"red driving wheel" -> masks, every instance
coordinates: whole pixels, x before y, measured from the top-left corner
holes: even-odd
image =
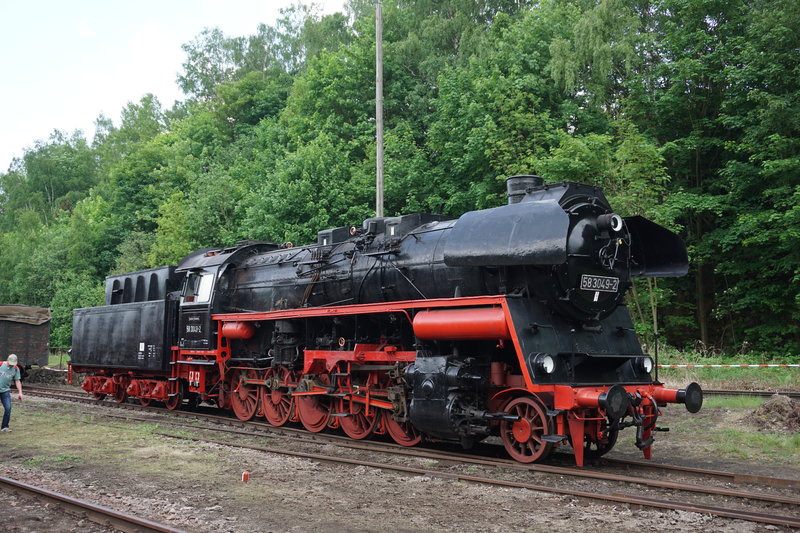
[[[291,419],[295,407],[293,399],[288,392],[288,385],[294,381],[294,377],[291,371],[284,367],[268,368],[264,380],[269,384],[261,389],[261,405],[263,413],[268,422],[275,426],[282,426]]]
[[[258,380],[258,374],[256,370],[248,370],[239,372],[238,377],[233,380],[234,389],[231,393],[230,400],[234,414],[241,420],[246,421],[251,420],[257,413],[259,401],[259,388],[257,385],[244,381],[248,379]]]
[[[386,431],[396,443],[405,446],[413,446],[417,444],[421,441],[421,435],[417,429],[408,421],[404,422],[398,422],[393,417],[391,411],[384,411],[383,421]]]
[[[500,425],[500,435],[506,450],[513,459],[525,463],[531,463],[544,458],[548,456],[552,449],[552,444],[546,442],[541,438],[546,434],[552,433],[550,421],[546,414],[544,406],[534,397],[524,396],[511,400],[504,409],[509,415],[519,416],[519,420],[515,421],[503,420]]]
[[[295,396],[295,402],[297,413],[302,424],[306,429],[312,432],[320,432],[327,427],[331,417],[332,407],[333,403],[330,397],[323,395],[310,395],[306,396]],[[327,386],[330,382],[328,374],[322,374],[318,376],[317,381],[322,387]]]
[[[345,433],[350,437],[354,439],[363,439],[372,434],[376,427],[380,418],[379,412],[373,407],[368,415],[365,404],[343,398],[338,401],[338,411],[346,415],[340,419],[340,426]]]

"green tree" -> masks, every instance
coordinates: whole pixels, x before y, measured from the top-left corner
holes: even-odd
[[[528,174],[537,171],[537,164],[561,138],[561,132],[569,128],[581,133],[590,113],[569,104],[568,98],[559,92],[548,71],[550,60],[549,41],[569,28],[573,10],[562,8],[558,2],[546,2],[538,9],[525,13],[517,22],[500,14],[491,29],[483,46],[485,52],[471,59],[468,67],[450,69],[440,77],[435,117],[429,132],[428,146],[434,155],[432,164],[442,172],[441,191],[448,198],[445,212],[456,214],[478,207],[490,207],[502,202],[504,177],[515,174]]]
[[[27,150],[22,159],[17,161],[9,173],[0,176],[0,185],[2,192],[0,199],[6,226],[14,223],[14,217],[19,211],[32,210],[38,213],[44,222],[51,221],[59,210],[71,210],[77,201],[84,197],[89,189],[97,182],[97,166],[94,153],[86,141],[81,132],[77,131],[68,137],[64,132],[55,131],[47,142],[37,141],[32,149]]]

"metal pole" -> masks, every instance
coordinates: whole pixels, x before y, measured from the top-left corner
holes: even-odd
[[[384,182],[384,167],[383,154],[384,150],[383,131],[383,61],[382,38],[382,5],[379,0],[376,4],[376,217],[384,217],[384,200],[383,196]]]

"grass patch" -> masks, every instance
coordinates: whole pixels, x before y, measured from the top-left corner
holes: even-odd
[[[767,458],[773,460],[787,461],[794,464],[800,463],[800,434],[794,433],[786,433],[762,432],[729,428],[717,431],[710,435],[714,441],[715,448],[725,456],[749,460],[757,460]]]
[[[70,360],[70,356],[65,353],[50,353],[48,357],[48,362],[47,366],[51,368],[60,369],[66,369]]]
[[[82,416],[73,404],[70,409],[43,409],[21,402],[15,405],[12,420],[14,432],[4,439],[0,448],[0,458],[36,467],[43,470],[63,468],[67,466],[90,469],[99,464],[116,478],[139,482],[163,477],[165,462],[181,474],[182,481],[190,485],[207,479],[208,468],[223,467],[224,462],[208,448],[193,446],[184,441],[164,438],[157,434],[158,424],[132,422],[121,425],[119,421],[97,420],[90,416]]]
[[[22,463],[24,466],[31,467],[48,467],[63,468],[68,466],[72,466],[83,460],[82,456],[71,455],[67,454],[63,454],[54,457],[44,456],[30,458]]]
[[[761,406],[768,398],[753,396],[718,396],[705,396],[703,402],[703,409],[710,408],[739,409],[743,409],[754,410]]]
[[[693,381],[700,383],[704,388],[711,389],[763,390],[794,389],[800,388],[800,367],[757,368],[729,368],[659,368],[659,379],[671,386],[681,386]],[[673,349],[664,349],[659,355],[659,364],[753,364],[798,363],[798,358],[789,356],[773,360],[766,354],[754,354],[713,355],[694,352],[683,352]]]

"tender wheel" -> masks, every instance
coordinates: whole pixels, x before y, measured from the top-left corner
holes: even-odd
[[[146,398],[140,397],[139,400],[140,405],[144,407],[147,407],[151,405],[152,401],[150,398]]]
[[[92,395],[95,400],[101,401],[105,399],[107,395],[104,393],[93,393]]]
[[[315,432],[320,432],[327,427],[329,422],[333,403],[329,397],[322,395],[315,395],[311,396],[299,396],[295,397],[295,403],[298,415],[302,424],[308,431]],[[318,376],[318,382],[324,386],[328,385],[330,381],[328,375],[323,374]]]
[[[240,371],[238,381],[234,381],[235,387],[231,394],[231,406],[235,415],[241,420],[246,421],[251,420],[257,413],[259,401],[259,387],[253,384],[249,384],[244,381],[246,379],[258,379],[258,374],[256,370],[250,370],[246,371]]]
[[[278,382],[282,385],[273,387],[267,386],[261,389],[261,404],[264,415],[270,424],[277,426],[282,426],[291,419],[295,407],[293,399],[288,392],[288,384],[293,382],[294,378],[291,372],[284,367],[269,368],[265,375],[265,381],[277,384]]]
[[[384,425],[387,432],[396,443],[405,446],[414,446],[421,441],[421,435],[417,429],[409,422],[399,422],[394,419],[390,411],[384,411],[383,420]]]
[[[118,387],[114,394],[114,401],[119,404],[127,402],[128,395],[126,391],[126,388],[122,386],[118,386]]]
[[[552,433],[550,420],[548,419],[544,408],[539,401],[531,397],[524,396],[512,400],[504,409],[508,414],[520,417],[519,421],[502,421],[500,425],[500,434],[505,448],[512,458],[523,463],[531,463],[546,458],[552,450],[552,445],[542,440],[543,435]]]
[[[594,459],[601,457],[610,451],[616,443],[619,432],[619,428],[609,429],[608,421],[604,421],[601,427],[602,437],[597,441],[586,441],[584,449],[584,457]]]
[[[175,384],[176,392],[173,396],[169,396],[165,404],[168,410],[177,410],[181,406],[184,395],[184,387],[183,383],[179,381]]]
[[[350,437],[354,439],[363,439],[372,434],[375,429],[380,418],[377,410],[373,408],[368,416],[366,413],[366,407],[363,403],[355,402],[343,398],[338,401],[338,411],[342,413],[348,413],[350,416],[345,416],[340,419],[340,426],[345,433]]]

